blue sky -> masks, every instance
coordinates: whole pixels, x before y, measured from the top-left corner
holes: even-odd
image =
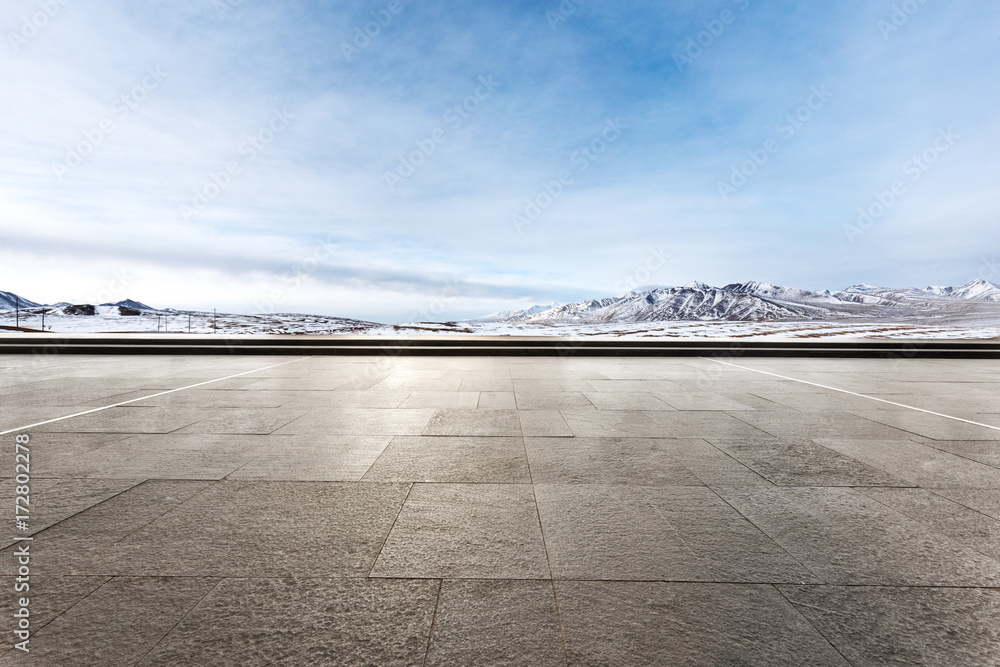
[[[158,306],[256,312],[300,311],[388,321],[458,318],[527,305],[611,295],[639,285],[757,280],[812,289],[839,289],[858,282],[897,286],[962,284],[980,275],[1000,282],[1000,224],[996,158],[1000,143],[1000,9],[993,0],[944,1],[767,2],[759,0],[570,2],[385,0],[338,3],[250,0],[84,3],[77,0],[11,0],[0,20],[0,229],[1,287],[38,301],[90,302],[130,297]]]

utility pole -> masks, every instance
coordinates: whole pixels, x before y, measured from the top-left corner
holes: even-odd
[[[213,334],[217,334],[217,308],[213,308]]]
[[[42,319],[42,330],[44,333],[45,329],[45,325],[44,320],[46,312],[49,312],[44,307],[41,311]]]
[[[191,332],[191,313],[189,313],[189,335]]]
[[[16,294],[15,296],[16,314],[16,327],[19,327],[19,298]]]

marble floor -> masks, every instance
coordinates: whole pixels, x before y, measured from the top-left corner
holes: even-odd
[[[0,356],[1,495],[10,512],[2,539],[0,665],[615,665],[1000,665],[1000,360],[472,357]],[[30,435],[30,509],[24,531],[15,526],[15,435]],[[15,612],[21,595],[30,597],[30,655],[15,648]],[[30,593],[17,593],[18,551],[30,546]]]

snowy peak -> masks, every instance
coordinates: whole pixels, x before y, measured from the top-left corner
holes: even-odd
[[[510,322],[519,321],[556,308],[560,305],[556,302],[546,305],[536,305],[523,309],[511,311],[502,311],[484,316],[470,321],[475,322]]]
[[[924,302],[937,299],[1000,302],[1000,287],[988,281],[981,279],[976,279],[964,285],[956,287],[952,286],[929,286],[922,289],[914,288],[887,288],[864,284],[854,285],[845,289],[843,293],[834,293],[839,294],[846,293],[871,296],[898,303],[910,301],[920,301]]]
[[[813,291],[753,281],[729,284],[723,287],[716,287],[695,280],[680,287],[660,287],[630,291],[614,297],[587,300],[556,306],[540,306],[488,316],[472,321],[541,324],[665,321],[676,320],[725,321],[824,320],[902,318],[963,308],[962,301],[1000,301],[1000,287],[986,280],[975,280],[961,287],[889,288],[859,283],[840,291]]]
[[[926,287],[921,291],[940,296],[978,301],[1000,301],[1000,287],[989,281],[979,278],[959,287],[950,287],[930,286]]]
[[[821,313],[810,305],[776,303],[755,295],[711,286],[701,282],[694,281],[681,287],[657,288],[646,291],[631,291],[619,296],[581,301],[537,312],[530,315],[500,320],[478,320],[532,323],[579,323],[634,322],[668,320],[718,320],[763,321],[790,319],[808,319]]]
[[[128,308],[136,310],[147,310],[152,311],[156,309],[143,303],[127,298],[126,299],[113,303],[104,303],[99,305],[104,306],[115,306]]]
[[[38,307],[42,305],[10,292],[0,291],[0,309],[9,310],[13,310],[17,308],[25,308]]]
[[[69,314],[78,314],[96,308],[90,304],[75,304],[63,301],[53,304],[44,304],[35,302],[10,292],[0,291],[0,310],[13,310],[17,307],[22,309],[47,307],[61,311],[70,308]],[[150,306],[132,299],[126,299],[113,303],[101,303],[97,308],[105,307],[110,312],[118,312],[123,308],[127,310],[152,311],[157,310]]]
[[[817,292],[795,288],[775,285],[753,281],[741,283],[734,283],[727,285],[722,289],[743,293],[756,295],[763,298],[794,303],[801,302],[816,302],[835,303],[841,301],[829,292]]]

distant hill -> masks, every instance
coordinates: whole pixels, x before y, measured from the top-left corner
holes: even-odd
[[[819,292],[756,282],[732,283],[720,288],[695,281],[679,287],[662,287],[631,291],[620,295],[561,305],[535,306],[521,310],[498,313],[468,321],[541,324],[672,321],[684,320],[705,321],[749,321],[873,319],[884,318],[902,320],[938,313],[944,315],[960,313],[973,303],[1000,303],[1000,287],[988,281],[978,279],[960,287],[888,288],[859,284],[834,292]]]
[[[19,295],[9,292],[0,291],[0,310],[13,310],[17,307],[22,308],[36,308],[43,307],[62,308],[75,305],[69,302],[63,301],[53,304],[44,304],[36,302]],[[143,310],[152,311],[157,310],[152,307],[140,302],[130,299],[125,299],[119,302],[99,304],[102,306],[119,306],[136,310]]]
[[[0,309],[8,310],[8,309],[12,310],[17,307],[24,308],[38,307],[42,305],[10,292],[0,291]]]
[[[129,308],[137,310],[147,310],[152,311],[156,309],[143,303],[130,299],[125,299],[118,302],[99,304],[102,306],[116,306]]]

